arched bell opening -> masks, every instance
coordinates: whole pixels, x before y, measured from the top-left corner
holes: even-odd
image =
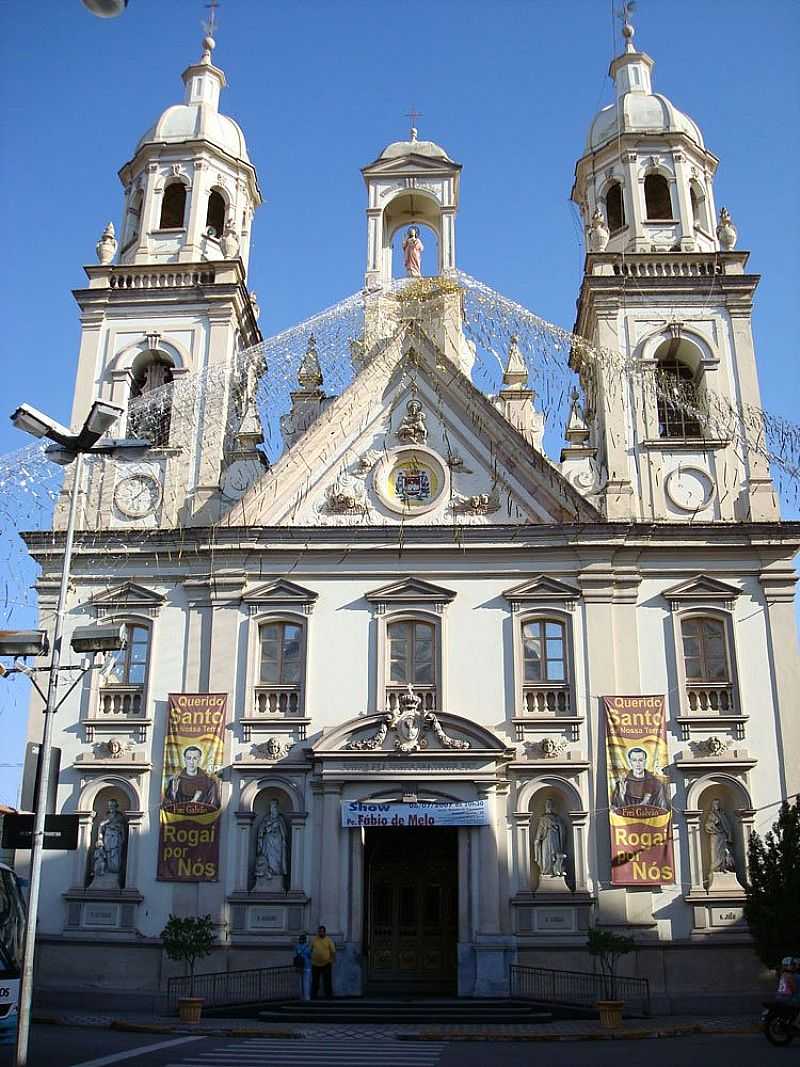
[[[440,275],[448,264],[443,253],[441,205],[432,195],[417,189],[404,191],[392,199],[383,212],[383,272],[385,280],[406,277],[403,246],[408,230],[413,227],[417,229],[425,249],[422,254],[420,274],[430,276]],[[397,254],[392,255],[396,246]]]

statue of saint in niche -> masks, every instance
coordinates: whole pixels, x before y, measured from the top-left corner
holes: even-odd
[[[126,817],[119,809],[118,801],[112,798],[108,800],[106,814],[99,823],[96,840],[91,861],[91,875],[89,889],[120,889],[124,886],[125,848],[128,830]]]
[[[256,843],[255,883],[253,892],[279,892],[284,890],[285,879],[289,872],[288,851],[288,830],[285,818],[279,811],[277,801],[273,799],[269,803],[269,809],[259,828]]]
[[[729,817],[722,807],[719,799],[713,799],[711,808],[707,813],[702,827],[709,837],[710,857],[709,872],[712,877],[716,873],[735,873],[735,859],[733,851],[733,830]]]
[[[403,243],[404,262],[406,273],[409,277],[421,277],[421,255],[424,250],[424,246],[420,239],[417,228],[412,226],[407,232],[407,235]]]
[[[544,812],[539,819],[533,843],[534,858],[540,870],[541,876],[563,878],[565,874],[564,864],[567,857],[567,848],[565,826],[555,810],[552,799],[548,798],[545,802]]]

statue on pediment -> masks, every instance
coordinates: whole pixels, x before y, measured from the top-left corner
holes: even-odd
[[[396,435],[399,440],[409,443],[421,445],[426,442],[428,434],[422,403],[416,399],[410,399],[406,405],[406,414],[397,430]]]

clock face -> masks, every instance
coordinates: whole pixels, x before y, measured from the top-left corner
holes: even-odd
[[[161,488],[157,480],[150,475],[142,474],[134,474],[125,478],[117,484],[114,495],[114,501],[120,512],[131,518],[142,518],[152,513],[159,504],[161,497]]]
[[[679,467],[668,475],[666,482],[666,490],[669,498],[675,506],[686,512],[695,512],[707,507],[713,495],[713,483],[709,475],[704,471],[698,468]]]

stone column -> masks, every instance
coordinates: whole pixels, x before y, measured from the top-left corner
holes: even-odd
[[[255,813],[248,811],[239,811],[235,812],[236,822],[235,878],[234,887],[234,893],[245,893],[249,891],[249,873],[248,866],[250,851],[250,839],[255,818]]]
[[[783,754],[783,766],[778,775],[781,796],[788,796],[800,792],[800,718],[797,714],[797,695],[800,691],[800,660],[797,655],[797,627],[794,604],[796,575],[790,561],[786,558],[777,560],[759,575],[766,603],[765,619],[772,666],[772,699],[780,725],[779,739]]]
[[[303,812],[292,812],[288,817],[291,828],[291,843],[290,882],[289,891],[295,893],[304,893],[304,831],[307,814]]]
[[[139,866],[139,846],[141,834],[142,822],[145,815],[144,811],[129,810],[124,813],[128,826],[126,864],[124,875],[124,888],[130,889],[147,884],[148,879],[140,877]]]
[[[624,152],[622,156],[622,162],[624,174],[623,187],[623,197],[625,209],[625,219],[628,230],[628,243],[634,251],[649,251],[649,244],[644,233],[643,218],[643,179],[639,180],[636,152]]]
[[[340,847],[340,813],[341,783],[324,782],[322,788],[322,829],[320,863],[320,893],[317,905],[318,922],[327,925],[330,930],[335,930],[335,925],[339,919],[340,883],[341,878],[339,857]]]
[[[589,815],[588,811],[574,811],[567,814],[572,828],[573,858],[575,877],[575,892],[584,892],[588,890],[588,877],[585,834]]]
[[[85,880],[88,867],[89,855],[94,815],[94,811],[81,811],[77,813],[79,821],[78,845],[73,860],[73,887],[83,889],[87,886]]]
[[[674,184],[677,201],[678,215],[680,223],[680,242],[682,251],[693,251],[697,248],[694,236],[694,221],[689,192],[688,168],[686,159],[682,152],[675,151],[673,155],[675,177],[670,184]]]
[[[455,208],[442,208],[441,214],[440,259],[440,270],[443,275],[455,269]]]
[[[514,870],[515,893],[531,892],[530,824],[532,815],[530,811],[513,812]]]
[[[686,828],[690,870],[690,890],[692,894],[704,892],[704,876],[702,856],[701,820],[703,813],[698,809],[684,809],[684,819]]]
[[[132,260],[134,264],[148,263],[150,259],[148,243],[148,236],[151,231],[159,228],[163,190],[159,193],[155,192],[158,179],[159,165],[155,162],[148,163],[144,184],[141,215],[139,221],[139,231]]]
[[[734,830],[734,840],[740,842],[742,846],[742,877],[740,880],[745,886],[749,879],[749,859],[748,850],[749,840],[752,833],[756,813],[755,809],[736,809],[735,814],[741,826],[742,833],[740,837]]]
[[[488,800],[491,817],[490,825],[479,827],[479,913],[481,933],[499,933],[499,871],[497,835],[496,787],[493,783],[489,785],[478,785],[478,791],[481,798]]]

